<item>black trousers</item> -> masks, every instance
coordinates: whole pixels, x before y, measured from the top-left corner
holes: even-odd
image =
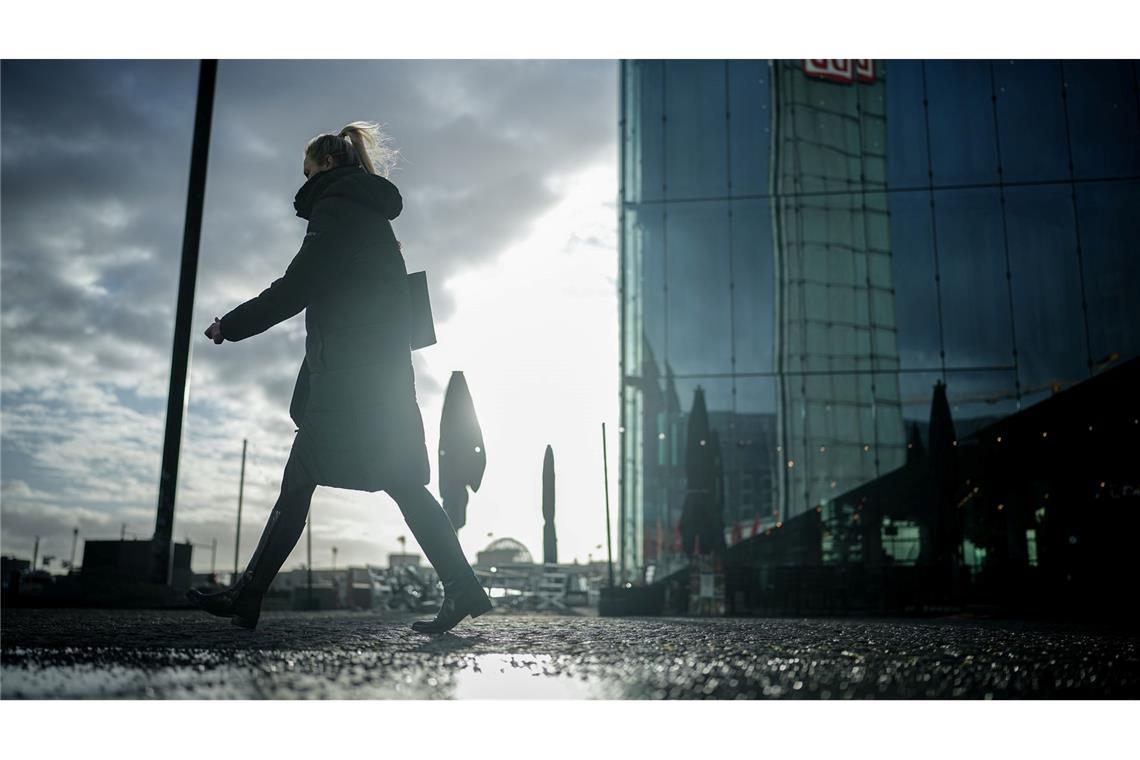
[[[302,535],[317,480],[301,462],[294,449],[285,465],[280,492],[258,545],[246,569],[250,591],[263,595]],[[386,491],[396,502],[408,526],[447,590],[456,590],[468,583],[478,581],[461,548],[455,530],[441,505],[422,484],[395,484]]]

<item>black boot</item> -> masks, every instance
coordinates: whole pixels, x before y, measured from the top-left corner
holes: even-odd
[[[424,633],[444,633],[451,630],[468,615],[475,618],[491,610],[493,605],[481,585],[476,582],[468,584],[460,591],[450,591],[445,585],[445,598],[435,619],[431,621],[416,621],[411,626],[414,631]]]
[[[228,588],[218,592],[206,593],[193,589],[187,592],[186,597],[200,609],[217,616],[230,618],[233,624],[251,630],[255,628],[259,618],[261,596],[251,593],[249,587],[251,573],[247,572],[242,575],[237,582]]]
[[[445,511],[425,487],[413,483],[388,489],[389,493],[397,503],[411,531],[443,583],[445,594],[441,608],[433,621],[418,621],[412,625],[413,630],[424,633],[442,633],[450,630],[468,615],[474,618],[491,610],[492,606],[477,577],[465,558],[454,528]]]
[[[292,509],[287,511],[276,507],[270,517],[246,570],[234,585],[222,591],[208,594],[192,590],[187,593],[187,598],[198,607],[212,614],[230,618],[232,624],[250,630],[255,628],[259,620],[262,599],[281,566],[291,552],[302,532],[308,503],[306,498],[305,509]]]

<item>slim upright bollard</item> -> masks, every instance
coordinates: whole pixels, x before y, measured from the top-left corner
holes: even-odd
[[[186,383],[189,367],[190,335],[199,248],[217,64],[217,60],[202,60],[200,67],[180,273],[164,440],[155,528],[152,543],[151,581],[165,586],[170,580],[172,556],[172,538],[179,455],[186,400]]]

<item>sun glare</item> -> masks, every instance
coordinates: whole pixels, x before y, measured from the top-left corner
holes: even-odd
[[[471,498],[467,527],[459,533],[469,557],[486,545],[489,534],[518,538],[538,557],[541,552],[541,469],[545,445],[553,445],[556,465],[559,561],[604,557],[605,521],[600,424],[607,421],[611,478],[617,473],[618,354],[616,216],[614,209],[615,188],[611,167],[603,166],[563,179],[564,199],[537,221],[528,236],[488,264],[432,286],[452,292],[458,306],[447,321],[437,325],[438,344],[422,352],[429,374],[444,387],[453,370],[463,370],[476,406],[488,453],[488,464],[481,490]],[[423,407],[429,451],[436,452],[441,398],[434,398]],[[612,508],[616,516],[616,481],[611,481]]]

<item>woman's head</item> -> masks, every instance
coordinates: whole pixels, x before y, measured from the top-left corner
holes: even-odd
[[[377,123],[357,121],[344,126],[337,134],[328,133],[319,135],[310,140],[304,151],[303,171],[307,179],[322,171],[342,166],[361,165],[369,173],[387,177],[395,164],[399,152],[390,147],[390,137],[383,132]]]

